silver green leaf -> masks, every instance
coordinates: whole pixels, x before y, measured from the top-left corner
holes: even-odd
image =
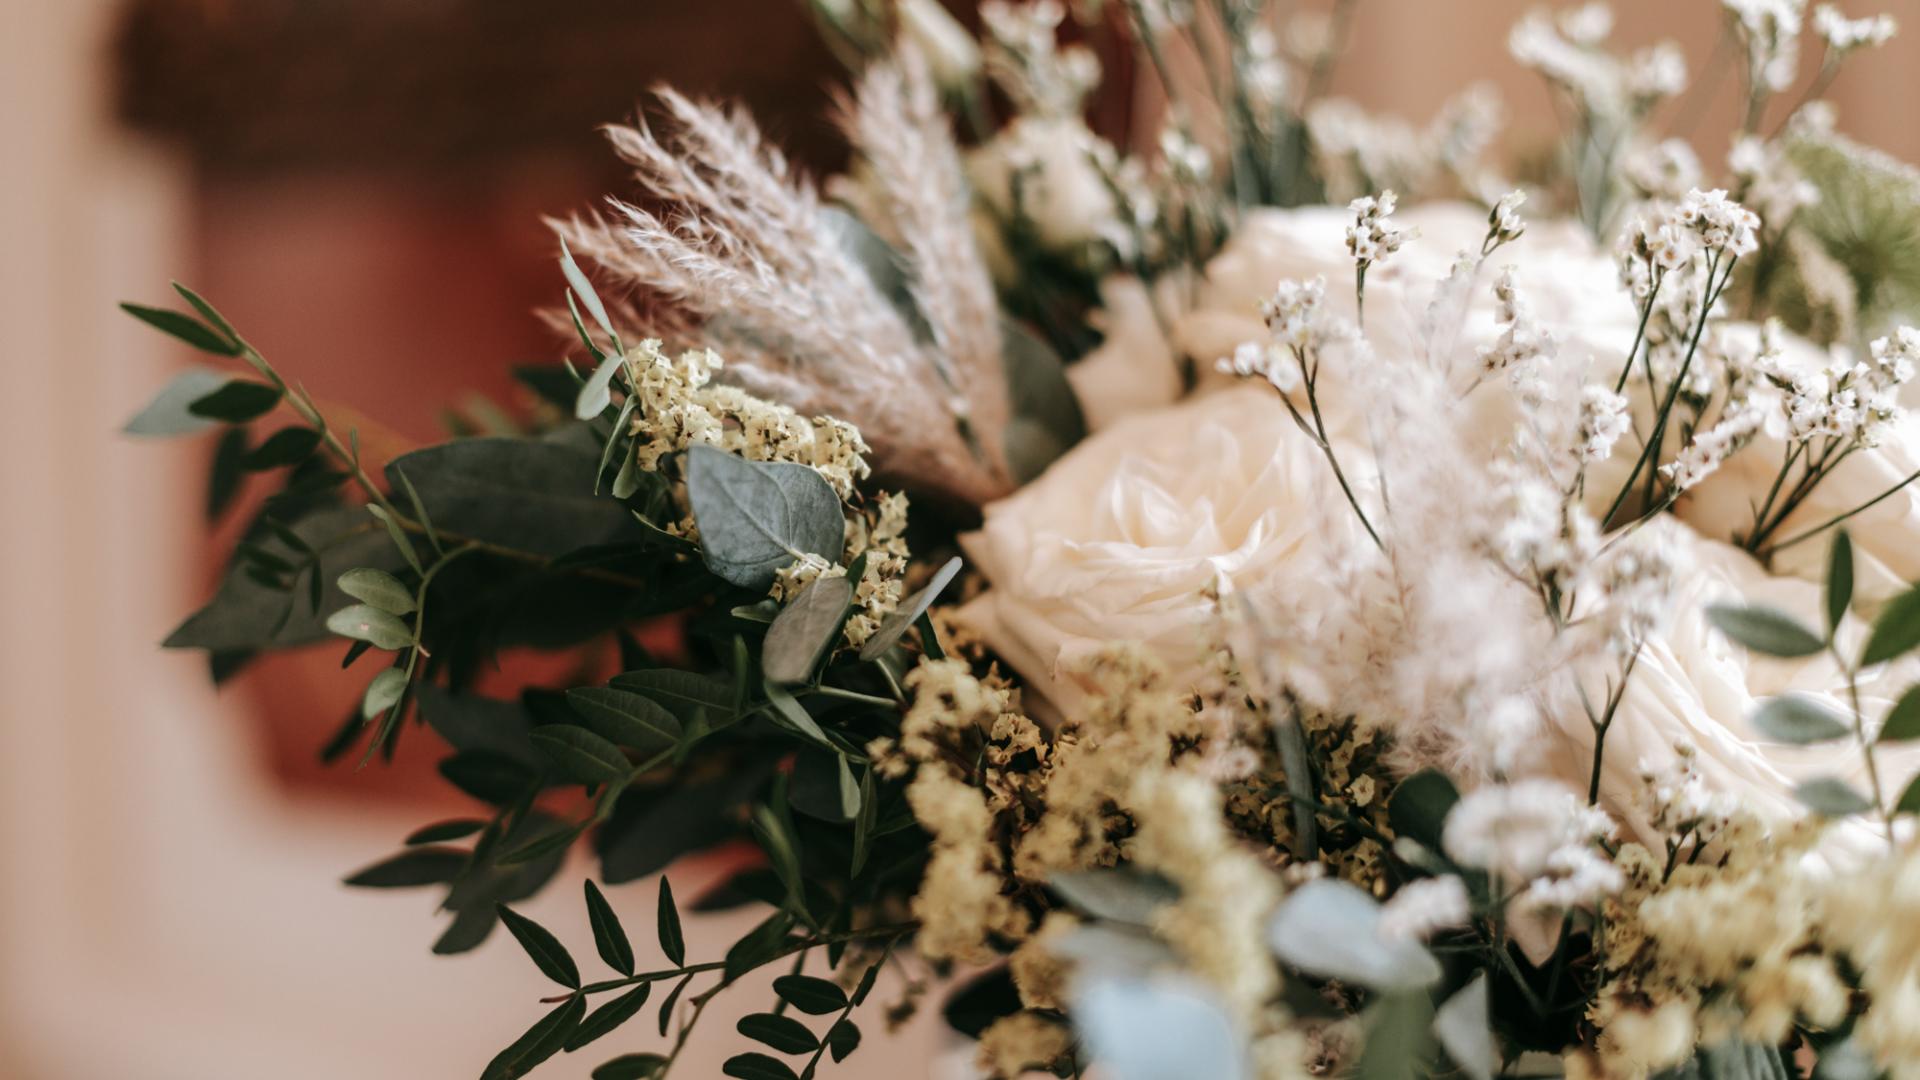
[[[768,679],[783,684],[807,683],[821,658],[837,640],[854,596],[854,583],[845,575],[816,578],[778,614],[767,630],[762,649],[762,670]]]
[[[686,475],[689,497],[700,534],[702,554],[709,569],[727,582],[759,591],[772,585],[776,571],[809,553],[836,564],[843,549],[845,524],[839,498],[824,478],[807,466],[789,463],[753,462],[707,446],[694,446],[687,452]]]
[[[1076,909],[1098,918],[1149,927],[1155,914],[1179,898],[1179,889],[1170,881],[1160,876],[1122,868],[1105,868],[1091,870],[1058,872],[1049,877],[1048,884]]]
[[[127,422],[122,430],[126,434],[144,437],[169,437],[195,434],[218,426],[219,421],[189,412],[188,405],[214,392],[227,383],[229,376],[208,368],[192,367],[181,372],[158,393],[149,404]]]
[[[1756,652],[1775,657],[1801,657],[1816,654],[1825,648],[1824,639],[1789,614],[1763,605],[1716,604],[1707,606],[1707,615],[1710,622],[1730,639]]]
[[[1295,889],[1277,909],[1268,926],[1268,942],[1282,961],[1309,974],[1346,981],[1377,990],[1416,989],[1430,986],[1442,976],[1442,969],[1432,954],[1417,942],[1383,939],[1378,930],[1380,907],[1373,897],[1348,882],[1321,878]]]
[[[397,616],[409,614],[416,609],[414,593],[390,573],[374,568],[360,567],[345,571],[336,582],[342,591],[355,599]]]
[[[394,615],[368,604],[360,603],[340,609],[328,617],[326,624],[329,630],[336,634],[350,639],[364,641],[384,650],[399,650],[411,644],[413,635],[407,625]]]
[[[1452,1061],[1473,1080],[1489,1080],[1501,1063],[1500,1049],[1490,1024],[1489,991],[1486,975],[1483,971],[1437,1009],[1432,1026],[1433,1033]]]
[[[1083,980],[1072,1001],[1072,1017],[1093,1056],[1114,1080],[1240,1080],[1249,1074],[1232,1023],[1211,994],[1195,980],[1167,977],[1150,979],[1094,978]]]
[[[1789,693],[1779,695],[1764,702],[1750,719],[1753,725],[1762,735],[1780,742],[1802,745],[1829,741],[1847,736],[1852,732],[1849,722],[1832,708],[1807,695]]]
[[[403,669],[388,668],[381,671],[371,680],[364,694],[361,709],[362,719],[370,719],[385,712],[396,704],[404,693],[409,680]]]
[[[1872,809],[1872,802],[1843,780],[1833,777],[1820,777],[1800,783],[1794,790],[1795,797],[1816,814],[1833,818],[1849,816]]]
[[[938,570],[924,587],[901,602],[899,606],[883,620],[876,632],[863,644],[860,654],[862,660],[871,661],[878,658],[896,643],[910,626],[926,611],[959,573],[964,561],[957,556],[952,558]]]

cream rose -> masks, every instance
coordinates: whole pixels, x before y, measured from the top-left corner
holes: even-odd
[[[1706,619],[1708,604],[1738,602],[1762,604],[1793,614],[1811,627],[1823,626],[1822,588],[1797,578],[1772,576],[1742,549],[1695,534],[1685,523],[1666,515],[1645,525],[1682,568],[1667,627],[1644,646],[1605,741],[1601,791],[1609,806],[1648,840],[1640,779],[1643,766],[1666,770],[1677,762],[1676,743],[1683,740],[1697,747],[1697,768],[1711,789],[1738,797],[1742,806],[1777,822],[1803,813],[1791,793],[1797,783],[1820,776],[1839,776],[1866,792],[1865,766],[1859,749],[1850,739],[1805,748],[1773,742],[1754,730],[1749,719],[1765,699],[1789,691],[1811,695],[1844,715],[1850,715],[1844,676],[1826,655],[1790,660],[1756,656],[1719,633]],[[1552,768],[1557,775],[1584,792],[1591,769],[1592,737],[1585,716],[1577,711],[1559,718],[1562,754]],[[1918,674],[1910,663],[1867,670],[1861,682],[1862,707],[1874,724]],[[1885,796],[1895,799],[1920,762],[1920,751],[1890,746],[1879,751]],[[1843,647],[1858,648],[1865,628],[1851,616],[1842,630]]]
[[[1164,300],[1167,287],[1151,292],[1137,277],[1114,275],[1100,283],[1101,308],[1092,314],[1104,336],[1102,343],[1068,368],[1067,375],[1081,406],[1089,431],[1100,431],[1129,414],[1173,404],[1182,394],[1184,382],[1178,358],[1165,332],[1159,311],[1171,310]],[[1177,285],[1170,279],[1163,279],[1162,286]]]
[[[1340,499],[1322,454],[1295,427],[1271,387],[1247,385],[1204,396],[1172,408],[1129,416],[1082,442],[1032,484],[986,509],[983,528],[961,539],[968,555],[994,586],[961,609],[960,616],[1055,706],[1070,715],[1086,693],[1077,671],[1088,656],[1111,641],[1140,642],[1197,684],[1215,652],[1209,625],[1214,609],[1206,594],[1223,573],[1245,589],[1297,592],[1319,588],[1324,564],[1313,546],[1367,543],[1354,525],[1346,536],[1315,532],[1309,500]]]

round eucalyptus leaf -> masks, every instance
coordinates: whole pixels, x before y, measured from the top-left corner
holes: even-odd
[[[817,664],[838,638],[855,593],[853,581],[845,575],[816,578],[776,616],[765,635],[761,661],[766,679],[785,684],[797,684],[809,681]]]
[[[1269,942],[1282,961],[1309,974],[1346,981],[1377,990],[1421,989],[1440,979],[1443,970],[1432,954],[1417,942],[1385,939],[1379,934],[1380,907],[1373,897],[1354,885],[1340,880],[1322,879],[1307,883],[1290,893],[1269,922]]]
[[[776,571],[810,553],[837,564],[844,545],[845,521],[837,494],[815,470],[803,465],[775,462],[755,462],[706,446],[692,446],[686,454],[686,475],[689,498],[699,530],[702,554],[708,568],[729,583],[761,591],[771,586]]]

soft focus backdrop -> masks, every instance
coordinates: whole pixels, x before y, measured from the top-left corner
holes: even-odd
[[[838,74],[794,0],[564,0],[538,5],[466,0],[7,0],[0,44],[0,327],[0,554],[0,1080],[468,1078],[529,1018],[537,985],[505,935],[469,957],[439,961],[426,952],[435,930],[425,895],[350,892],[337,878],[389,849],[428,810],[457,805],[429,776],[437,752],[418,737],[392,769],[320,768],[313,753],[358,694],[355,683],[330,678],[335,652],[267,661],[216,694],[197,656],[159,652],[155,644],[209,589],[217,563],[200,513],[206,445],[137,445],[116,430],[185,357],[114,309],[116,300],[164,301],[170,278],[193,283],[337,414],[351,417],[377,457],[431,436],[448,408],[472,420],[513,399],[506,368],[559,351],[530,313],[560,294],[542,214],[563,214],[620,185],[591,128],[624,115],[654,82],[744,98],[804,163],[830,169],[841,160],[820,90]],[[1551,131],[1553,112],[1538,82],[1505,58],[1506,28],[1530,5],[1520,0],[1361,0],[1335,92],[1418,121],[1471,80],[1495,84],[1513,114],[1515,150]],[[1851,14],[1890,10],[1914,35],[1856,60],[1833,92],[1844,130],[1910,161],[1920,158],[1920,0],[1847,4]],[[1616,35],[1633,43],[1676,37],[1697,72],[1711,57],[1720,14],[1713,0],[1623,0]],[[863,1050],[840,1076],[962,1076],[967,1057],[928,1011],[889,1046]],[[528,907],[570,940],[586,936],[572,885]],[[1099,123],[1111,137],[1153,122],[1152,92],[1104,108]],[[1731,82],[1697,89],[1702,131],[1726,130]],[[722,857],[674,869],[677,890],[688,897],[726,872]],[[690,923],[694,950],[743,930],[739,918]],[[582,1077],[601,1054],[550,1063],[540,1077]],[[639,883],[619,906],[651,904],[653,884]],[[717,1075],[720,1043],[688,1072]],[[721,999],[744,1012],[751,994]]]

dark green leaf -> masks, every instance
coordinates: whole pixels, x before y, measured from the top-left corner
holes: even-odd
[[[1085,435],[1085,424],[1078,397],[1066,376],[1064,364],[1051,346],[1015,322],[1002,320],[1002,347],[1012,412],[1003,437],[1003,447],[1015,480],[1022,484],[1038,476],[1044,469]]]
[[[1854,588],[1854,571],[1852,545],[1848,534],[1843,528],[1835,532],[1830,548],[1825,588],[1825,601],[1829,632],[1836,633],[1851,602]]]
[[[529,737],[534,725],[528,710],[522,703],[454,694],[429,682],[418,689],[418,697],[421,714],[426,723],[457,751],[484,750],[512,759],[526,767],[529,772],[543,761],[533,750]]]
[[[567,850],[586,828],[586,822],[551,830],[524,843],[509,848],[496,857],[495,864],[502,867],[516,866],[559,854]]]
[[[635,959],[631,945],[617,915],[598,887],[589,879],[584,882],[585,900],[597,949],[601,957],[609,966],[623,975],[633,975]]]
[[[804,1024],[790,1017],[771,1013],[756,1013],[742,1017],[735,1025],[740,1034],[787,1054],[800,1054],[809,1053],[818,1048],[818,1040]]]
[[[1872,803],[1843,780],[1832,777],[1820,777],[1800,783],[1794,790],[1795,797],[1815,813],[1825,817],[1844,817],[1871,809]]]
[[[395,550],[416,573],[424,573],[424,566],[415,548],[402,525],[396,518],[381,506],[369,504],[366,508],[369,514],[382,524]]]
[[[1458,791],[1448,777],[1438,770],[1426,769],[1406,778],[1396,786],[1389,802],[1389,824],[1398,836],[1407,837],[1435,851],[1441,850],[1441,833],[1445,819],[1459,799]]]
[[[245,476],[241,461],[248,449],[249,432],[245,425],[227,428],[218,441],[209,472],[207,485],[205,509],[206,518],[211,522],[219,519],[241,489]],[[322,583],[317,576],[311,579],[310,586],[316,589]]]
[[[661,1055],[653,1053],[635,1053],[613,1059],[596,1068],[591,1075],[591,1080],[651,1080],[666,1063],[667,1059]]]
[[[414,593],[392,575],[383,570],[366,567],[352,568],[340,575],[337,582],[341,591],[367,604],[396,616],[407,615],[415,610],[416,603]]]
[[[876,659],[894,645],[906,631],[932,604],[962,569],[963,561],[955,556],[942,566],[923,588],[901,602],[899,606],[883,620],[880,626],[863,645],[860,652],[861,659],[871,661]]]
[[[488,823],[475,819],[454,819],[423,826],[407,836],[404,842],[410,846],[442,843],[463,838],[481,831]]]
[[[854,596],[854,583],[848,576],[817,577],[778,614],[768,629],[763,643],[761,659],[763,672],[768,679],[785,684],[809,682],[821,658],[837,641]]]
[[[188,410],[193,415],[230,423],[239,423],[253,420],[273,410],[281,400],[281,391],[269,385],[242,379],[235,379],[189,403]]]
[[[580,985],[579,972],[571,956],[554,935],[539,924],[502,904],[497,906],[497,914],[543,974],[569,989],[577,989]]]
[[[668,708],[684,725],[691,723],[695,715],[704,711],[710,721],[721,718],[730,718],[733,714],[733,690],[726,683],[697,673],[672,669],[654,669],[628,672],[614,677],[610,683],[612,687],[644,694]]]
[[[777,911],[730,947],[724,959],[723,978],[729,982],[771,960],[778,954],[793,923],[792,916],[784,911]]]
[[[1707,607],[1708,620],[1730,639],[1756,652],[1775,657],[1800,657],[1816,654],[1825,648],[1824,640],[1791,615],[1773,608],[1757,605],[1712,604]]]
[[[300,464],[309,458],[319,446],[321,439],[319,432],[305,427],[286,427],[276,432],[242,459],[243,467],[249,471],[261,471]]]
[[[779,997],[800,1011],[812,1015],[826,1015],[844,1010],[849,1002],[844,991],[837,984],[822,978],[795,974],[778,977],[774,980],[773,989]]]
[[[1809,696],[1793,693],[1779,695],[1764,702],[1751,718],[1752,725],[1763,735],[1779,742],[1801,745],[1828,741],[1848,736],[1852,730],[1849,721],[1828,706]]]
[[[469,750],[460,752],[442,761],[438,767],[442,775],[458,789],[475,798],[497,805],[507,805],[522,796],[535,779],[535,771],[525,763],[514,758],[491,750]]]
[[[190,404],[207,396],[226,384],[229,376],[207,368],[193,367],[180,372],[156,395],[148,405],[126,423],[122,430],[126,434],[145,437],[169,437],[195,434],[217,426],[217,421],[189,412]]]
[[[856,1050],[861,1043],[861,1034],[859,1028],[849,1019],[840,1019],[830,1029],[825,1039],[833,1062],[839,1063]]]
[[[797,1074],[786,1064],[770,1056],[755,1051],[733,1056],[723,1063],[723,1075],[741,1080],[798,1080]]]
[[[693,975],[687,975],[678,982],[663,1001],[658,1013],[658,1031],[662,1036],[666,1035],[672,1020],[674,1008],[686,987],[692,981]]]
[[[354,640],[365,641],[376,647],[390,651],[405,648],[412,643],[412,632],[406,624],[393,615],[367,604],[354,604],[333,613],[326,619],[326,626],[335,634]]]
[[[1403,990],[1384,995],[1364,1013],[1365,1039],[1353,1080],[1408,1080],[1432,1075],[1434,1005],[1428,994]]]
[[[368,685],[362,699],[361,714],[363,719],[371,719],[384,713],[400,701],[408,685],[408,678],[404,670],[396,668],[387,668],[377,673]]]
[[[618,500],[593,494],[597,452],[557,441],[492,437],[464,439],[403,455],[387,466],[388,482],[397,488],[402,471],[411,482],[439,528],[464,537],[548,557],[557,557],[579,548],[641,541],[648,535]]]
[[[743,808],[763,784],[772,764],[764,761],[722,772],[711,778],[687,782],[663,791],[635,791],[622,794],[613,816],[599,832],[598,847],[601,857],[601,881],[619,885],[660,871],[681,855],[712,847],[742,834],[745,826]]]
[[[1880,663],[1904,654],[1920,644],[1920,586],[1901,594],[1886,605],[1875,621],[1861,659],[1863,665]]]
[[[753,831],[768,856],[773,869],[787,887],[790,898],[796,900],[804,895],[804,883],[802,879],[797,845],[791,829],[782,816],[766,806],[755,806],[752,819]]]
[[[223,356],[238,356],[241,351],[238,345],[190,316],[176,311],[123,302],[120,309],[148,324],[202,351]]]
[[[537,728],[530,737],[535,747],[567,775],[582,784],[601,784],[625,779],[631,774],[631,766],[617,746],[588,729],[555,723]]]
[[[542,1018],[519,1039],[493,1059],[482,1074],[482,1080],[517,1080],[559,1051],[574,1032],[586,1010],[585,996],[575,994]]]
[[[344,879],[345,884],[357,887],[382,888],[403,888],[442,884],[452,881],[467,865],[470,854],[458,848],[430,846],[414,848],[362,869]]]
[[[672,713],[651,699],[638,693],[612,688],[592,687],[569,690],[566,696],[569,705],[599,734],[614,743],[648,753],[672,747],[680,738],[681,726]]]
[[[700,531],[703,557],[709,569],[730,583],[761,591],[771,586],[776,572],[804,554],[820,555],[830,563],[839,563],[846,525],[838,496],[819,474],[807,466],[790,463],[752,462],[709,446],[696,445],[688,449],[685,468],[689,499]]]
[[[1877,742],[1896,742],[1920,739],[1920,684],[1907,689],[1888,713],[1877,736]]]
[[[1905,789],[1894,808],[1896,812],[1910,814],[1920,814],[1920,776],[1917,776]]]
[[[176,281],[171,283],[174,290],[193,307],[208,324],[228,340],[237,344],[242,340],[237,332],[228,320],[209,303],[187,286]]]
[[[566,1052],[571,1053],[610,1033],[636,1015],[646,1002],[650,993],[651,983],[643,982],[633,989],[619,996],[588,1015],[564,1046]],[[594,1076],[600,1075],[597,1069]]]
[[[659,943],[664,955],[676,966],[685,965],[684,939],[680,917],[668,878],[662,875],[657,900],[657,934]]]
[[[830,749],[838,750],[804,706],[784,687],[770,680],[763,682],[763,689],[770,704],[775,705],[774,721],[804,735],[810,739]]]

